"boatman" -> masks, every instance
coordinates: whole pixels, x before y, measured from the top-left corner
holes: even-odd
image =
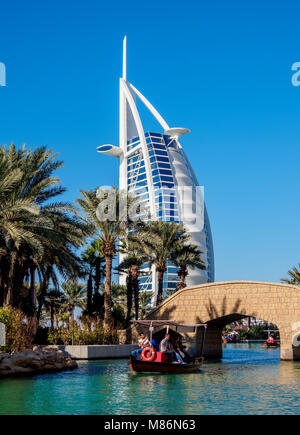
[[[171,358],[172,362],[177,362],[181,364],[185,364],[184,363],[181,357],[178,352],[175,351],[173,346],[170,340],[170,334],[166,332],[165,337],[161,342],[160,345],[160,351],[166,354],[169,354]]]

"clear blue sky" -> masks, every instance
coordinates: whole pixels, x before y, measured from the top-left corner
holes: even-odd
[[[243,279],[277,281],[300,260],[299,146],[300,138],[300,87],[291,86],[291,64],[300,60],[299,5],[297,1],[190,1],[106,1],[18,1],[2,2],[0,13],[0,61],[7,65],[7,88],[0,87],[0,144],[13,142],[17,145],[47,145],[60,154],[65,163],[60,173],[63,184],[69,189],[64,198],[73,202],[81,188],[87,189],[100,185],[117,185],[117,161],[97,155],[96,148],[100,144],[118,142],[118,78],[121,73],[122,37],[128,35],[128,79],[149,98],[170,125],[189,127],[192,133],[181,140],[201,184],[205,186],[206,198],[214,239],[217,280]]]

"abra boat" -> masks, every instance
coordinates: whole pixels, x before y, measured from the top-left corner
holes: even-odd
[[[203,328],[202,340],[201,344],[200,355],[187,363],[181,364],[168,361],[167,355],[161,352],[155,350],[151,347],[144,349],[144,353],[149,355],[145,360],[137,359],[135,355],[131,355],[128,364],[131,372],[136,373],[171,373],[175,374],[184,373],[192,373],[197,371],[203,362],[203,351],[205,339],[207,325],[203,324],[192,324],[194,325],[179,324],[171,321],[159,320],[136,320],[132,322],[137,326],[149,327],[150,339],[150,343],[152,343],[152,336],[155,327],[167,326],[167,332],[169,332],[169,326],[175,327],[176,333],[178,329],[191,331],[194,330],[195,333],[198,328]]]
[[[266,341],[263,343],[263,347],[271,348],[272,347],[276,347],[280,346],[280,343],[279,342],[275,340],[274,342],[270,342]]]
[[[159,362],[155,362],[142,361],[138,360],[131,355],[129,362],[128,362],[131,372],[136,373],[145,373],[149,372],[166,373],[172,373],[176,374],[181,373],[189,373],[196,372],[199,368],[203,362],[203,358],[197,358],[193,363],[189,363],[183,364],[166,362],[166,363]]]

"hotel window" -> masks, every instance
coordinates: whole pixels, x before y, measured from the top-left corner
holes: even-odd
[[[169,159],[166,157],[157,156],[157,161],[160,162],[169,162]]]
[[[155,154],[158,155],[164,156],[168,156],[168,153],[166,151],[162,150],[155,150]]]
[[[160,174],[172,176],[173,175],[171,170],[164,169],[160,169]]]
[[[170,164],[163,163],[159,163],[159,167],[162,168],[167,168],[171,170],[171,168]]]
[[[160,144],[154,143],[153,145],[154,149],[165,150],[166,150],[166,147],[165,146]]]

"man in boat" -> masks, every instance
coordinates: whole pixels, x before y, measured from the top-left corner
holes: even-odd
[[[176,352],[170,340],[170,334],[166,332],[165,337],[161,342],[160,345],[160,351],[166,354],[170,355],[172,362],[179,362],[180,364],[184,364],[184,363],[181,357],[178,352]]]
[[[141,353],[144,348],[150,346],[150,343],[148,337],[142,332],[138,335],[140,335],[140,337],[138,340],[139,349],[136,350],[132,352],[132,355],[134,355],[138,361]]]

